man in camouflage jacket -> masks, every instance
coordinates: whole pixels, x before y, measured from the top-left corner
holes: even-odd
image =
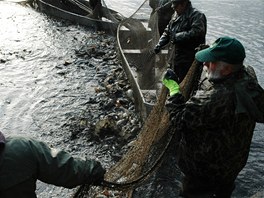
[[[243,61],[245,57],[245,51],[243,46],[238,40],[228,37],[221,37],[214,42],[209,48],[199,51],[196,55],[196,59],[200,62],[204,62],[205,76],[201,81],[198,90],[189,100],[185,101],[184,97],[180,94],[179,85],[166,73],[164,80],[164,85],[169,88],[171,97],[169,99],[167,106],[170,115],[171,125],[171,129],[175,131],[175,142],[177,145],[177,150],[176,154],[179,168],[184,174],[182,193],[183,197],[191,197],[195,198],[200,197],[205,198],[210,197],[229,198],[234,188],[234,182],[237,176],[246,164],[250,148],[251,141],[256,122],[264,123],[264,92],[258,83],[252,67],[243,66]]]

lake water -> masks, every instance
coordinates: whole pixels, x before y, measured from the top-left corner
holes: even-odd
[[[51,19],[29,8],[17,4],[0,1],[0,21],[1,25],[0,34],[0,70],[1,74],[0,83],[0,129],[11,134],[19,134],[32,136],[51,141],[56,145],[64,147],[61,136],[53,131],[60,130],[61,125],[67,121],[69,115],[75,116],[83,111],[82,105],[87,99],[87,92],[94,86],[93,73],[80,71],[80,68],[67,68],[72,75],[65,79],[62,74],[60,68],[63,63],[72,59],[74,55],[74,50],[84,43],[92,34],[83,27],[71,25],[66,25]],[[264,87],[264,4],[263,0],[224,0],[220,1],[210,0],[192,0],[193,6],[204,12],[207,17],[208,23],[207,44],[212,43],[217,37],[225,35],[235,37],[241,41],[245,47],[247,56],[244,63],[254,67],[260,84]],[[250,155],[247,164],[238,177],[235,190],[233,196],[239,198],[248,197],[264,189],[264,154],[263,149],[264,141],[264,124],[257,124],[253,138]],[[133,13],[143,1],[135,0],[104,0],[108,6],[127,16]],[[52,190],[52,197],[65,197],[61,194],[62,188]],[[39,192],[40,197],[47,197]],[[50,111],[55,112],[51,116]]]

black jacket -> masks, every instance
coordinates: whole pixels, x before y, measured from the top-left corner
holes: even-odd
[[[195,50],[199,45],[205,43],[205,39],[207,28],[207,21],[205,15],[198,10],[192,7],[192,4],[189,2],[185,11],[182,15],[178,16],[176,11],[172,18],[165,30],[163,34],[160,38],[158,44],[161,48],[169,43],[173,44],[174,50],[170,50],[170,52],[173,52],[172,58],[170,60],[170,64],[175,65],[182,62],[191,62],[194,60]]]

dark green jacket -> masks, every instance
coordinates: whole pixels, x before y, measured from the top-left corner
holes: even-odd
[[[36,197],[35,193],[36,187],[36,179],[46,183],[68,188],[72,188],[82,184],[92,184],[98,177],[103,175],[103,170],[99,162],[77,158],[73,158],[69,153],[62,151],[58,151],[47,146],[45,143],[37,141],[33,139],[19,138],[12,137],[7,138],[3,152],[1,153],[2,159],[0,163],[0,198],[27,198]]]

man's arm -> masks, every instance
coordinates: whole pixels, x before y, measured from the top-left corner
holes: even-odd
[[[196,37],[203,37],[206,33],[206,27],[207,21],[205,15],[196,10],[192,15],[190,20],[191,24],[191,29],[186,31],[179,32],[175,34],[173,39],[175,43],[180,42],[188,41],[189,40]]]
[[[36,159],[38,164],[37,171],[38,169],[37,178],[46,183],[53,184],[58,186],[62,186],[68,188],[72,188],[82,184],[91,184],[98,183],[103,180],[105,169],[102,168],[100,162],[93,160],[87,160],[79,158],[74,157],[67,152],[63,151],[59,151],[55,149],[50,148],[49,146],[42,142],[31,140],[30,145],[31,143],[31,148],[32,152]]]

